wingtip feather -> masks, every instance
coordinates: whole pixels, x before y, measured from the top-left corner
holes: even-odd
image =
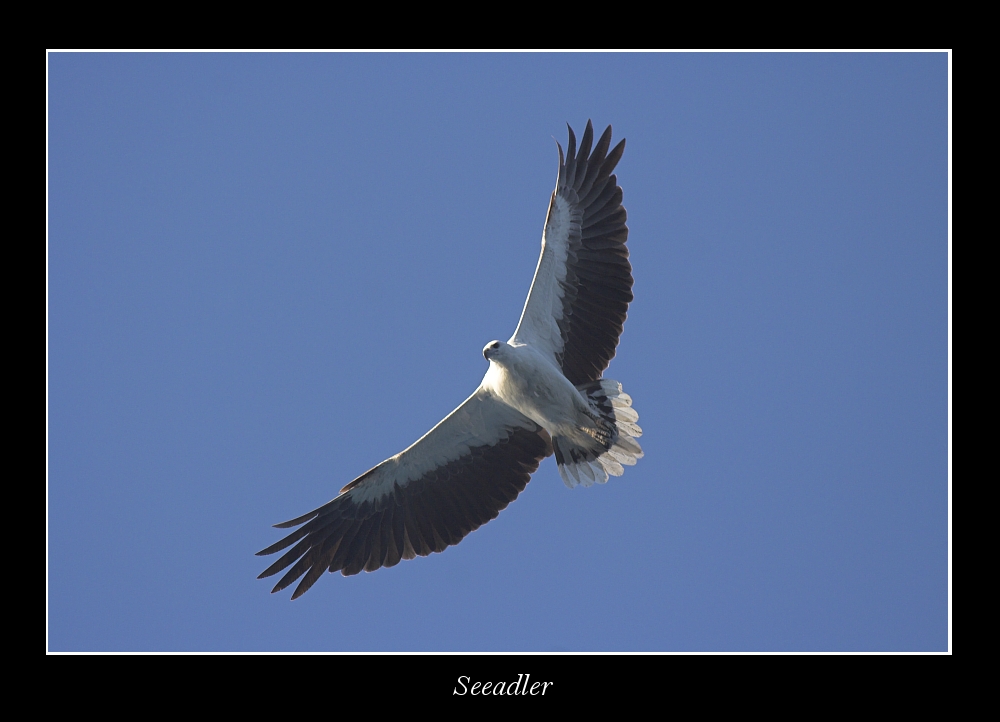
[[[277,528],[284,529],[298,526],[310,520],[319,514],[317,509],[294,519],[279,523],[273,525],[273,528]]]
[[[587,125],[584,133],[581,139],[578,153],[581,161],[588,158],[590,153],[593,140],[593,129],[592,122],[588,119]]]

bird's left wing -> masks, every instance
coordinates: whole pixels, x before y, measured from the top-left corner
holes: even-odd
[[[514,344],[527,344],[547,355],[574,385],[597,380],[614,356],[631,299],[633,279],[626,244],[628,231],[622,191],[613,172],[624,150],[624,139],[610,149],[612,129],[609,125],[591,151],[594,134],[589,120],[577,151],[575,134],[570,127],[566,156],[559,145],[559,169],[544,228],[540,258],[518,327],[510,340]]]
[[[271,591],[283,590],[304,574],[291,599],[299,597],[313,585],[324,571],[340,571],[344,576],[393,566],[401,560],[444,550],[499,514],[523,490],[542,459],[553,452],[546,431],[482,387],[408,449],[386,460],[348,484],[334,500],[302,516],[275,526],[281,528],[300,527],[281,540],[257,554],[266,556],[295,545],[258,577],[269,577],[294,564]]]

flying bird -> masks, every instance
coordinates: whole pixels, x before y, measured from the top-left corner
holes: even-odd
[[[462,404],[416,442],[348,483],[333,500],[276,528],[298,528],[257,555],[268,555],[290,548],[257,578],[267,578],[289,568],[271,591],[281,591],[301,577],[291,599],[299,598],[327,571],[350,575],[396,565],[400,560],[442,551],[498,515],[523,490],[544,457],[555,454],[560,475],[568,487],[605,482],[644,455],[635,439],[641,435],[631,398],[617,381],[601,378],[616,349],[633,293],[623,193],[613,172],[624,151],[624,139],[609,151],[612,130],[609,125],[592,149],[593,127],[589,120],[579,146],[570,126],[566,154],[558,143],[559,167],[546,218],[537,268],[518,326],[508,342],[492,341],[482,351],[490,365],[479,387]]]

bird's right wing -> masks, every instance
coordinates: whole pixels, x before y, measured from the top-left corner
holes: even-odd
[[[302,516],[275,526],[281,528],[300,527],[257,555],[268,555],[295,545],[259,576],[264,579],[294,565],[277,583],[271,592],[281,591],[305,573],[293,594],[293,600],[309,589],[325,571],[341,571],[344,576],[393,566],[401,560],[444,550],[499,514],[524,488],[542,459],[552,453],[551,442],[546,431],[482,387],[408,449],[382,462],[344,487],[334,500]]]

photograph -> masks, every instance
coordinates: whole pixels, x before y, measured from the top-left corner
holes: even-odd
[[[46,51],[46,648],[48,653],[951,653],[951,52],[863,52],[498,52]],[[468,671],[442,682],[448,694],[554,694],[561,680],[514,668],[495,680]]]

